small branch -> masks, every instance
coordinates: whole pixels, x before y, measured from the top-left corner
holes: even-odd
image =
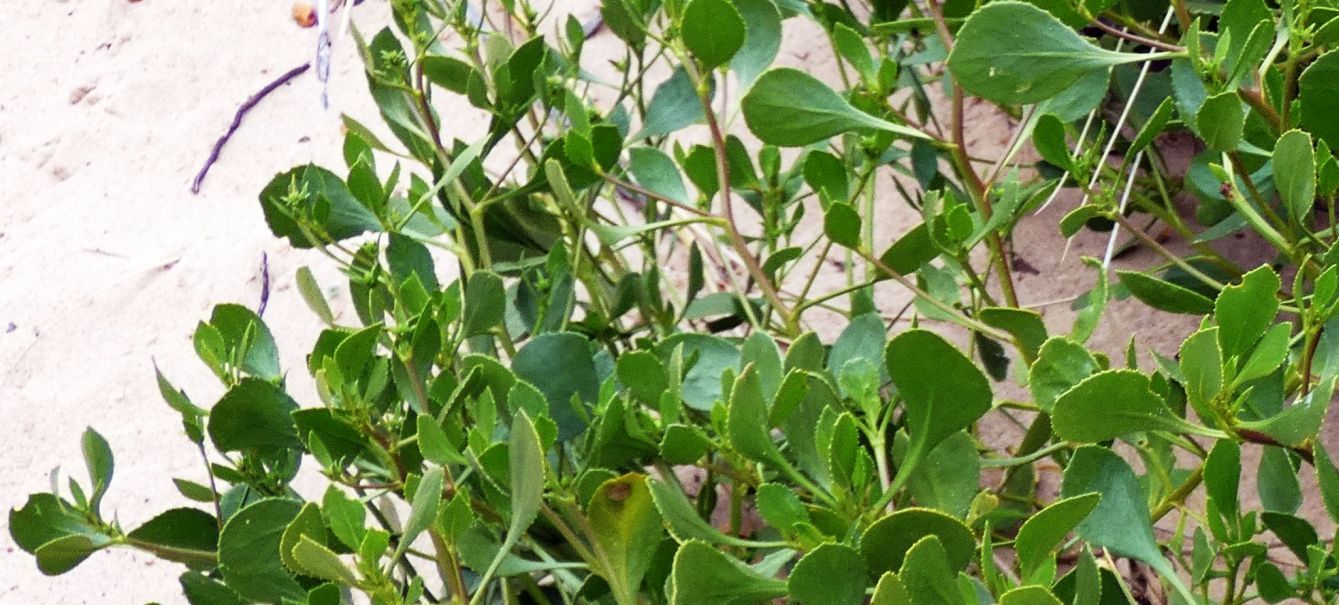
[[[311,67],[311,63],[305,63],[288,71],[253,95],[240,105],[232,122],[227,130],[215,143],[204,164],[193,180],[191,192],[198,195],[203,181],[213,164],[218,160],[221,150],[239,128],[243,118],[248,112],[264,98],[276,89],[305,72]]]

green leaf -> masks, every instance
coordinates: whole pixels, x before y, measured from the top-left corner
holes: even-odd
[[[645,116],[641,131],[632,138],[637,140],[669,134],[705,119],[705,114],[700,100],[690,78],[681,66],[676,68],[673,74],[656,88]]]
[[[311,248],[317,245],[298,224],[311,221],[331,240],[340,241],[368,232],[379,232],[383,229],[376,216],[359,202],[339,176],[328,170],[309,164],[276,175],[262,191],[259,196],[266,221],[272,233],[277,237],[286,237],[295,248]]]
[[[913,472],[907,487],[915,502],[921,505],[943,511],[960,518],[965,517],[980,487],[980,458],[974,439],[965,431],[959,431],[942,442],[930,451],[922,465]]]
[[[11,510],[8,518],[10,533],[16,544],[24,551],[33,554],[43,545],[73,535],[79,535],[87,537],[95,543],[109,544],[111,540],[110,536],[106,536],[96,527],[90,525],[87,519],[70,504],[49,493],[30,494],[23,507]]]
[[[742,89],[747,90],[755,80],[774,60],[779,50],[782,37],[782,29],[781,16],[773,0],[734,0],[734,3],[745,23],[747,31],[744,42],[731,61],[730,67],[736,74]]]
[[[854,208],[843,202],[834,202],[828,207],[824,217],[824,233],[833,243],[846,248],[857,249],[861,248],[861,218]]]
[[[580,334],[568,332],[539,334],[518,351],[512,362],[512,369],[518,377],[534,385],[543,393],[559,429],[559,439],[566,441],[580,434],[586,428],[589,405],[597,400],[599,393],[599,380],[588,340]],[[574,408],[574,397],[578,402]]]
[[[793,568],[787,582],[790,597],[805,605],[861,605],[864,601],[865,589],[868,578],[864,563],[859,553],[844,545],[828,543],[819,546],[805,555]]]
[[[1288,452],[1281,447],[1265,446],[1262,451],[1257,474],[1257,488],[1263,510],[1291,514],[1297,511],[1302,501],[1302,493],[1297,477],[1297,471],[1290,461]]]
[[[905,586],[895,573],[887,572],[882,575],[877,584],[872,598],[870,602],[871,605],[913,605],[913,601]]]
[[[669,600],[672,605],[697,605],[709,603],[727,605],[751,605],[785,595],[787,591],[786,583],[762,576],[739,561],[704,542],[693,540],[685,543],[679,548],[673,560]]]
[[[1339,149],[1339,122],[1334,119],[1339,113],[1339,97],[1333,94],[1333,83],[1339,80],[1339,48],[1323,54],[1309,65],[1298,80],[1298,99],[1301,108],[1300,119],[1302,126],[1333,149]]]
[[[773,68],[760,76],[740,103],[748,128],[765,143],[786,147],[798,147],[825,140],[835,135],[852,131],[882,130],[904,137],[924,139],[925,135],[913,129],[888,122],[860,111],[816,78],[802,71],[791,68]]]
[[[295,279],[300,295],[311,310],[327,325],[334,325],[333,314],[320,288],[311,271],[308,267],[304,266],[297,270]]]
[[[410,503],[411,507],[409,517],[405,523],[399,543],[393,558],[398,558],[419,535],[430,527],[436,518],[441,504],[444,482],[444,468],[432,465],[423,475],[418,484]],[[519,500],[527,495],[514,489],[513,493]],[[513,507],[524,502],[513,500]],[[513,489],[516,482],[513,476]],[[513,450],[511,455],[518,455]],[[523,412],[517,416],[524,416]]]
[[[954,79],[970,93],[998,103],[1015,105],[1034,103],[1054,97],[1091,72],[1122,64],[1148,60],[1154,56],[1113,52],[1095,46],[1082,38],[1072,29],[1045,11],[1030,4],[1011,1],[996,1],[974,11],[958,31],[956,41],[947,62]]]
[[[1116,271],[1120,280],[1136,298],[1154,308],[1172,313],[1200,315],[1210,313],[1213,308],[1213,301],[1196,292],[1175,284],[1135,271]]]
[[[1153,142],[1154,138],[1164,130],[1171,118],[1174,107],[1173,97],[1168,96],[1148,118],[1138,132],[1130,147],[1126,151],[1127,156],[1132,156],[1141,151]]]
[[[1174,431],[1183,430],[1187,422],[1176,416],[1159,395],[1152,391],[1148,377],[1134,370],[1109,370],[1089,376],[1056,400],[1051,423],[1056,435],[1070,442],[1090,443],[1104,441],[1135,432],[1155,430]]]
[[[272,498],[257,501],[241,509],[228,520],[219,537],[219,566],[226,584],[240,596],[251,601],[274,602],[282,598],[305,601],[306,592],[280,560],[280,541],[285,530],[301,509],[300,503],[293,500]]]
[[[728,62],[743,45],[747,31],[745,22],[739,12],[729,0],[690,0],[683,12],[681,28],[681,35],[687,49],[702,62],[704,67],[709,71]]]
[[[656,550],[650,546],[661,543],[665,533],[659,514],[656,510],[643,474],[631,473],[602,483],[591,499],[587,513],[596,540],[609,566],[602,575],[620,603],[636,603],[643,579],[653,564]]]
[[[211,410],[208,423],[208,433],[216,448],[225,452],[250,450],[255,451],[272,452],[302,448],[291,413],[298,409],[298,405],[282,390],[270,382],[253,378],[243,378],[239,383],[227,392]]]
[[[462,453],[452,445],[440,423],[434,418],[428,415],[419,415],[416,421],[416,433],[420,452],[425,459],[439,465],[444,465],[452,463],[461,464],[467,462]]]
[[[1294,596],[1295,592],[1284,574],[1273,563],[1264,562],[1255,570],[1255,581],[1261,598],[1271,604],[1282,602]]]
[[[480,590],[484,589],[489,581],[536,518],[543,502],[545,482],[545,467],[544,454],[539,437],[532,422],[523,410],[514,415],[508,444],[509,460],[508,464],[511,507],[509,522],[505,540],[496,553],[480,581]]]
[[[914,603],[918,605],[961,605],[964,601],[963,597],[957,590],[955,579],[954,566],[950,563],[947,551],[937,536],[929,535],[918,541],[907,550],[905,559],[898,576],[904,584]]]
[[[324,545],[313,540],[307,536],[302,536],[293,549],[291,554],[301,567],[308,575],[337,583],[344,586],[358,586],[358,581],[356,575],[344,563],[339,556]]]
[[[786,465],[785,461],[769,433],[768,413],[756,367],[750,364],[743,371],[735,381],[728,404],[726,425],[731,445],[740,453],[755,461],[775,465]]]
[[[325,523],[337,539],[349,548],[354,549],[361,545],[367,533],[365,526],[366,511],[361,502],[346,495],[338,488],[332,485],[327,488],[322,500],[321,510]]]
[[[1083,346],[1064,337],[1057,336],[1046,341],[1040,349],[1036,359],[1029,371],[1028,385],[1038,406],[1049,413],[1053,410],[1056,399],[1075,385],[1101,369],[1096,360]]]
[[[1214,316],[1219,326],[1218,337],[1221,350],[1226,358],[1243,357],[1273,323],[1279,307],[1279,302],[1276,294],[1281,287],[1280,278],[1269,266],[1262,266],[1244,275],[1241,283],[1228,286],[1221,291],[1214,306]]]
[[[307,536],[313,537],[324,543],[326,536],[326,532],[319,506],[312,502],[306,502],[285,529],[280,539],[278,552],[281,560],[287,569],[296,574],[305,574],[306,572],[293,556],[292,551],[302,537]]]
[[[1310,134],[1299,130],[1290,130],[1282,135],[1277,141],[1273,153],[1274,180],[1288,214],[1296,224],[1307,225],[1316,199],[1316,161]]]
[[[1314,457],[1315,461],[1316,475],[1324,507],[1332,520],[1339,521],[1339,471],[1322,443],[1318,441],[1315,445]]]
[[[935,536],[946,553],[946,562],[955,570],[964,569],[971,560],[976,550],[976,539],[968,527],[953,517],[941,512],[923,508],[904,508],[884,517],[872,524],[861,536],[860,549],[871,573],[877,576],[887,572],[894,572],[903,567],[905,557],[912,546],[927,536]]]
[[[1203,473],[1206,497],[1220,514],[1229,519],[1236,519],[1239,509],[1239,499],[1238,495],[1241,475],[1240,446],[1233,440],[1219,440],[1214,446],[1205,460]]]
[[[1218,328],[1207,328],[1190,335],[1182,344],[1179,351],[1180,362],[1179,364],[1188,401],[1203,418],[1213,419],[1212,403],[1223,388],[1223,373],[1222,354],[1218,344]]]
[[[899,478],[906,475],[905,471],[916,466],[922,457],[949,436],[968,427],[991,408],[992,394],[988,380],[968,358],[941,337],[929,331],[915,329],[901,333],[890,341],[885,352],[885,359],[891,380],[904,400],[907,428],[911,441],[906,461],[897,474]],[[923,371],[927,368],[936,368],[934,372]]]
[[[1021,586],[1010,590],[1001,595],[998,605],[1063,605],[1061,601],[1045,587],[1034,585],[1030,586]]]
[[[1238,420],[1239,428],[1256,431],[1271,437],[1280,444],[1288,446],[1299,446],[1319,433],[1337,379],[1332,377],[1320,382],[1307,394],[1298,398],[1293,404],[1277,414],[1263,420]]]
[[[85,430],[81,440],[81,447],[85,463],[93,488],[92,493],[89,497],[89,509],[97,514],[100,508],[101,501],[111,483],[114,472],[114,458],[113,453],[107,441],[90,427]]]
[[[701,429],[693,425],[671,424],[666,428],[660,444],[661,455],[671,464],[691,464],[697,462],[710,448],[711,442]]]
[[[651,147],[634,147],[629,150],[628,168],[638,184],[650,191],[675,201],[686,204],[692,203],[692,199],[684,185],[680,171],[671,158],[661,150]]]
[[[1101,499],[1101,494],[1089,493],[1059,500],[1039,511],[1020,526],[1015,542],[1015,549],[1020,567],[1021,577],[1028,578],[1051,557],[1052,553],[1062,545],[1066,536],[1078,526],[1092,511]]]
[[[467,337],[486,333],[503,323],[506,307],[506,296],[504,284],[500,276],[488,270],[479,270],[470,274],[465,289],[463,336]]]
[[[1270,328],[1258,342],[1239,370],[1233,384],[1240,385],[1267,376],[1275,371],[1288,357],[1291,334],[1291,326],[1287,324],[1276,324]]]
[[[728,368],[738,369],[741,355],[738,349],[728,341],[709,334],[681,333],[662,340],[655,348],[662,359],[669,359],[677,347],[681,346],[685,364],[695,359],[682,379],[682,395],[685,405],[701,411],[709,411],[722,395],[722,373]]]
[[[678,488],[647,476],[646,481],[653,500],[671,535],[681,543],[701,542],[746,548],[765,546],[775,546],[777,543],[767,543],[748,540],[726,535],[709,524],[698,515],[693,505]]]
[[[1047,162],[1066,171],[1073,172],[1075,168],[1074,161],[1070,154],[1064,124],[1060,119],[1050,113],[1041,115],[1036,122],[1033,132],[1033,144],[1039,155]]]
[[[213,516],[201,510],[189,508],[175,508],[160,514],[129,533],[127,537],[131,544],[164,559],[184,564],[193,569],[211,570],[217,563],[217,549],[219,534],[218,522]]]
[[[1109,549],[1120,555],[1137,559],[1161,571],[1170,567],[1159,551],[1150,523],[1146,497],[1134,473],[1126,462],[1110,450],[1099,446],[1084,446],[1075,451],[1064,473],[1061,493],[1065,498],[1096,492],[1102,495],[1100,502],[1077,528],[1077,534],[1092,545]]]
[[[1204,102],[1196,116],[1196,124],[1201,136],[1209,148],[1221,152],[1234,151],[1242,140],[1246,114],[1241,100],[1235,91],[1227,91],[1222,93],[1208,97]]]
[[[70,534],[46,543],[36,549],[33,554],[36,559],[39,570],[44,574],[49,576],[60,575],[73,569],[98,550],[107,546],[107,544],[84,535]]]

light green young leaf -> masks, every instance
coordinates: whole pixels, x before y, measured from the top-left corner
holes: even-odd
[[[1273,163],[1275,183],[1289,215],[1296,224],[1306,225],[1316,200],[1316,161],[1310,134],[1300,130],[1289,130],[1278,139],[1273,152]]]
[[[358,586],[357,576],[344,563],[337,554],[324,545],[303,535],[293,549],[291,555],[308,575],[337,583],[344,586]]]
[[[784,147],[799,147],[825,140],[835,135],[852,131],[882,130],[904,137],[925,139],[925,135],[916,130],[880,119],[857,109],[822,82],[805,72],[791,68],[773,68],[760,76],[740,103],[748,128],[763,142]]]
[[[424,474],[419,482],[411,501],[411,509],[394,556],[398,558],[421,533],[429,528],[435,519],[441,503],[444,480],[444,472],[441,466],[431,466]]]
[[[762,576],[736,559],[704,542],[693,540],[683,544],[677,552],[672,565],[670,599],[671,605],[697,605],[709,603],[728,605],[751,605],[786,595],[787,587],[784,582]]]
[[[948,66],[955,80],[973,94],[1004,105],[1037,103],[1055,96],[1089,73],[1122,64],[1165,58],[1166,53],[1136,54],[1109,51],[1091,44],[1069,27],[1045,11],[1030,4],[1012,1],[996,1],[974,11],[959,30],[954,47],[948,58]]]
[[[708,71],[728,62],[743,45],[747,31],[745,22],[739,12],[729,0],[690,0],[683,12],[681,31],[682,38],[689,51],[702,62]]]
[[[543,503],[545,480],[545,468],[544,453],[533,423],[524,411],[519,411],[514,415],[508,442],[511,510],[506,537],[480,581],[479,587],[470,605],[477,605],[488,591],[484,589],[513,548],[533,522]]]
[[[298,269],[296,273],[296,283],[300,294],[304,301],[323,323],[330,325],[334,324],[333,314],[320,288],[311,271],[308,267],[304,266]]]

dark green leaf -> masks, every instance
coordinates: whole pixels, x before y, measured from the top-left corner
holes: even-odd
[[[765,143],[787,147],[798,147],[825,140],[835,135],[852,131],[883,130],[903,137],[926,138],[919,131],[874,117],[857,109],[822,82],[805,72],[791,68],[774,68],[762,74],[740,103],[749,129]]]
[[[865,590],[868,578],[864,563],[859,553],[847,546],[828,543],[820,546],[806,554],[793,568],[787,582],[790,597],[805,605],[859,605],[864,602]]]
[[[742,46],[747,32],[745,22],[739,12],[729,0],[691,0],[683,10],[681,33],[685,45],[690,52],[701,61],[708,71],[728,62]]]

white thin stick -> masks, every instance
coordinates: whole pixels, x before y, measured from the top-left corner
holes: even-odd
[[[1142,66],[1139,76],[1114,130],[1111,138],[1101,157],[1103,162],[1108,156],[1133,105],[1136,97],[1143,84],[1151,64],[1146,61]],[[1124,215],[1140,163],[1144,154],[1141,149],[1129,165],[1130,174],[1127,180],[1118,205],[1118,214]],[[1103,272],[1108,271],[1114,250],[1115,243],[1120,231],[1120,223],[1115,223],[1109,237],[1102,265]],[[1159,35],[1165,31],[1174,13],[1170,5],[1159,29]],[[1089,184],[1089,190],[1094,185],[1100,173],[1100,165],[1094,172],[1092,179]],[[1088,196],[1086,191],[1080,205],[1087,202]]]

